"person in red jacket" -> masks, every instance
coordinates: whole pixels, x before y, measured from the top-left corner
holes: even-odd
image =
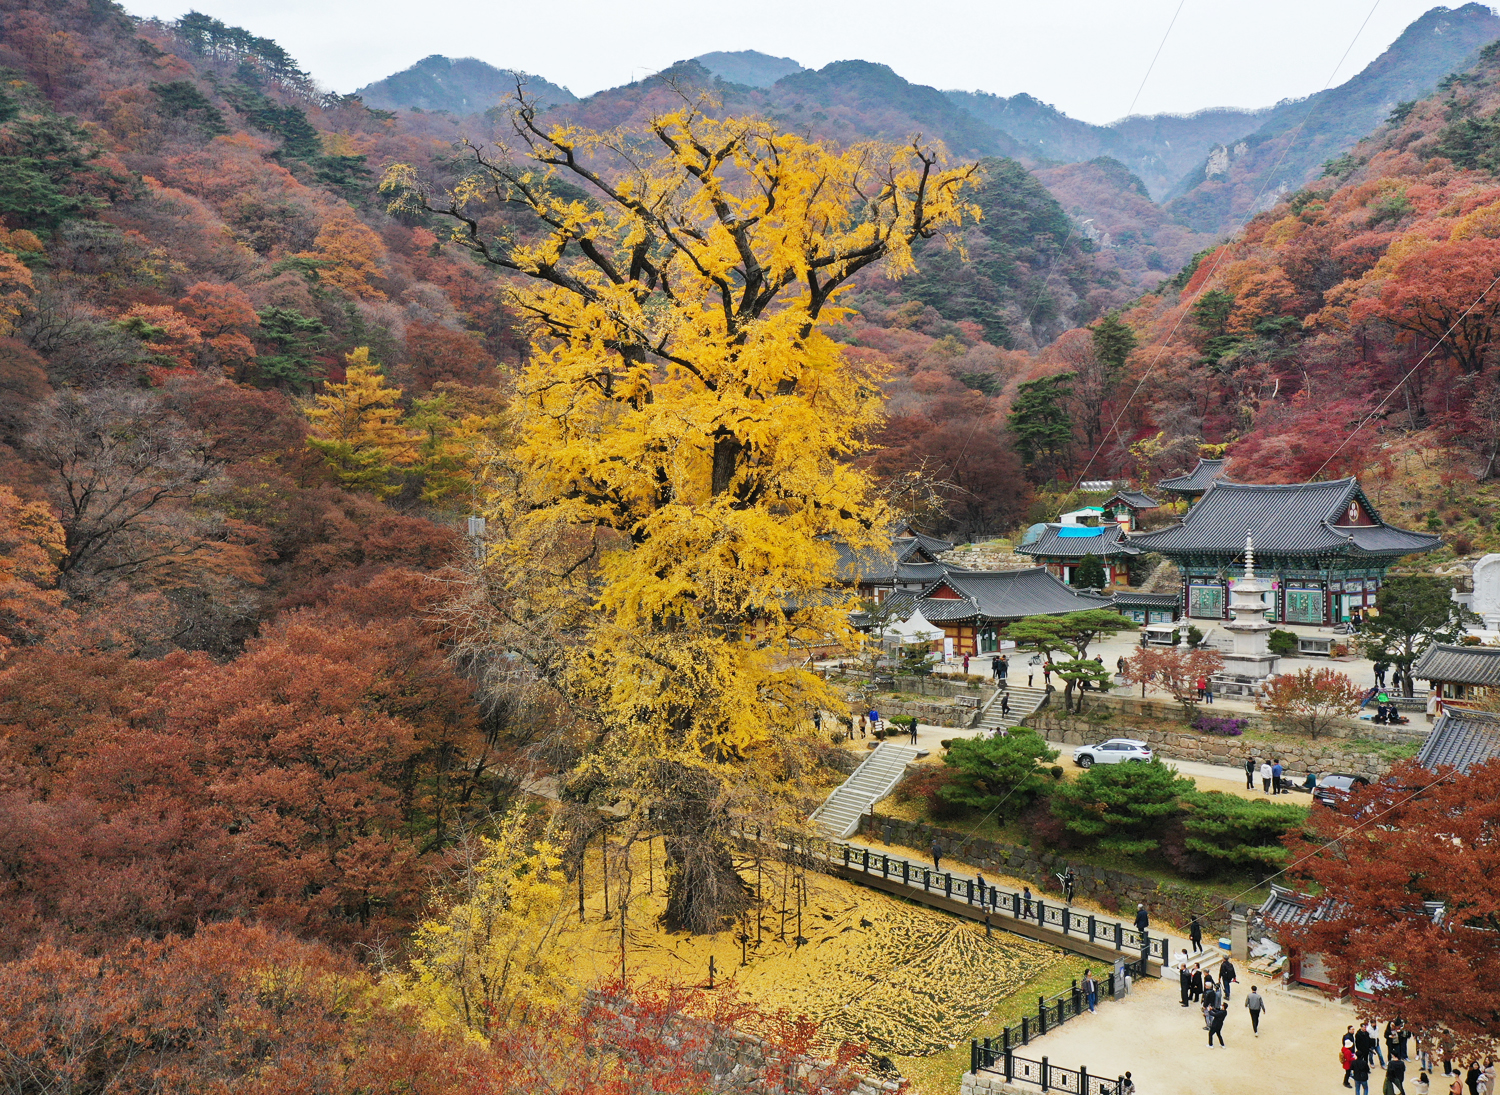
[[[1351,1072],[1356,1058],[1352,1045],[1344,1044],[1340,1051],[1340,1061],[1345,1073],[1343,1086],[1350,1087]]]

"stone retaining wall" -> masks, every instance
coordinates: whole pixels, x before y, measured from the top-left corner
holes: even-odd
[[[935,838],[945,854],[961,860],[993,875],[1002,874],[1028,882],[1043,893],[1060,894],[1062,889],[1056,877],[1071,866],[1076,878],[1075,895],[1091,898],[1112,912],[1132,912],[1143,900],[1168,920],[1185,926],[1194,914],[1201,916],[1207,936],[1228,934],[1229,911],[1224,907],[1228,897],[1206,893],[1122,872],[1071,862],[1064,853],[1036,852],[1029,848],[981,839],[927,824],[872,813],[862,818],[860,832],[868,838],[929,854]],[[1244,912],[1249,906],[1237,903],[1234,907]]]
[[[970,725],[978,709],[958,706],[954,704],[925,701],[898,702],[888,700],[884,702],[877,698],[873,704],[885,720],[895,715],[909,715],[915,717],[919,723],[950,729],[964,729]]]
[[[1300,774],[1308,771],[1349,773],[1375,779],[1385,775],[1393,762],[1378,754],[1352,750],[1339,738],[1308,739],[1303,743],[1270,745],[1241,738],[1199,734],[1183,728],[1181,722],[1165,724],[1161,730],[1128,725],[1093,724],[1084,719],[1060,717],[1049,706],[1024,720],[1047,740],[1063,747],[1090,744],[1116,737],[1128,737],[1146,741],[1165,759],[1179,759],[1242,769],[1247,758],[1280,760],[1288,771]],[[1402,741],[1416,740],[1407,735]]]
[[[1137,696],[1118,694],[1100,695],[1088,692],[1085,703],[1090,710],[1101,708],[1129,715],[1179,724],[1184,720],[1181,705],[1158,698],[1141,699]],[[1355,719],[1334,720],[1324,738],[1359,738],[1387,743],[1400,743],[1425,740],[1430,726],[1423,719],[1404,726],[1385,726]],[[1199,711],[1206,714],[1247,719],[1251,728],[1273,732],[1276,728],[1271,719],[1262,713],[1217,705],[1199,705]],[[1061,694],[1054,696],[1054,702],[1061,708]]]

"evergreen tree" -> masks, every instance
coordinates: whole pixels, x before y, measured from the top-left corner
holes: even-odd
[[[1085,555],[1074,573],[1072,583],[1076,587],[1083,589],[1103,589],[1107,584],[1107,576],[1101,562],[1094,554],[1090,553]]]
[[[1134,857],[1156,850],[1163,825],[1180,810],[1180,799],[1195,789],[1192,780],[1179,776],[1158,759],[1148,763],[1132,762],[1092,767],[1054,792],[1051,809],[1069,831],[1095,841],[1100,849]]]
[[[1037,765],[1055,760],[1059,754],[1036,732],[1017,728],[1003,737],[960,739],[953,742],[944,758],[944,763],[956,770],[956,778],[942,787],[938,793],[948,801],[983,811],[998,811],[1001,816],[1013,817],[1042,792],[1049,782]]]
[[[1073,393],[1069,383],[1076,375],[1070,372],[1021,383],[1007,423],[1013,435],[1015,446],[1033,481],[1044,482],[1056,474],[1072,442],[1073,423],[1064,403]]]
[[[1117,313],[1109,313],[1092,328],[1092,345],[1096,357],[1110,373],[1117,374],[1122,370],[1130,354],[1138,343],[1132,329],[1121,321]]]
[[[1422,575],[1392,576],[1382,586],[1377,601],[1378,614],[1367,621],[1357,643],[1365,657],[1393,665],[1404,696],[1413,696],[1412,665],[1432,642],[1457,642],[1463,632],[1463,617],[1473,615],[1451,600],[1451,584],[1440,578]]]

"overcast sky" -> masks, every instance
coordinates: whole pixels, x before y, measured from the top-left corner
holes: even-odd
[[[281,43],[324,86],[343,93],[405,68],[426,55],[474,56],[500,67],[530,71],[585,95],[650,74],[678,60],[714,50],[757,49],[815,68],[847,58],[883,62],[913,82],[1009,95],[1025,91],[1080,119],[1103,124],[1126,114],[1180,0],[900,0],[765,0],[753,5],[661,0],[632,4],[609,0],[554,0],[548,3],[449,2],[431,7],[393,0],[123,0],[138,15],[173,19],[193,8]],[[1136,113],[1185,112],[1212,106],[1257,107],[1319,91],[1370,10],[1373,0],[1182,0],[1181,11],[1136,106]],[[1434,5],[1422,0],[1381,0],[1333,82],[1342,82],[1380,54],[1410,22]]]

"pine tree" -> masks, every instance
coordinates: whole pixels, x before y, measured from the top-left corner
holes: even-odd
[[[1105,570],[1100,560],[1094,554],[1090,553],[1084,556],[1074,573],[1072,583],[1076,587],[1083,589],[1104,589],[1107,584],[1107,578]]]
[[[1073,372],[1054,375],[1020,384],[1008,421],[1018,451],[1033,481],[1043,482],[1055,475],[1072,442],[1074,425],[1063,403],[1073,393],[1069,383],[1074,377]]]

